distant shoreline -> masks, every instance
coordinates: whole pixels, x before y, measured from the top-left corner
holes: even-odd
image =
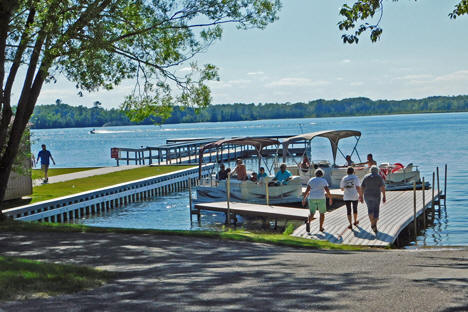
[[[468,95],[463,96],[443,97],[430,97],[422,99],[396,100],[380,100],[374,101],[367,98],[355,98],[339,100],[317,100],[306,103],[294,103],[236,104],[224,104],[212,105],[202,110],[197,114],[194,108],[186,108],[175,106],[171,116],[164,121],[157,117],[148,118],[138,123],[132,123],[124,112],[118,109],[106,110],[100,107],[89,108],[81,106],[75,107],[64,103],[37,106],[31,119],[31,129],[76,128],[91,128],[111,126],[127,126],[161,124],[199,123],[204,122],[245,121],[280,119],[307,118],[339,117],[375,116],[438,113],[453,113],[468,112]]]

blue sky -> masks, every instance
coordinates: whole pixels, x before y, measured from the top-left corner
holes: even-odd
[[[199,63],[212,63],[219,67],[221,80],[211,83],[213,104],[236,103],[296,102],[320,99],[338,99],[361,96],[377,99],[391,99],[422,98],[427,96],[468,94],[468,15],[451,21],[448,16],[458,0],[402,0],[395,2],[388,0],[384,1],[384,15],[381,24],[384,30],[381,41],[371,44],[367,36],[362,37],[358,45],[346,45],[342,43],[341,36],[337,26],[339,10],[344,1],[318,0],[283,0],[283,7],[280,13],[280,20],[264,29],[243,31],[227,26],[223,38],[197,59]],[[126,83],[110,92],[103,91],[78,97],[72,83],[61,82],[45,86],[37,104],[54,103],[58,97],[68,104],[91,106],[97,99],[106,108],[117,107],[132,88],[132,83]]]

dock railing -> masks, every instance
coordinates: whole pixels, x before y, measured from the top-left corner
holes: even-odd
[[[122,163],[128,165],[132,164],[141,165],[149,164],[150,165],[188,164],[193,163],[198,163],[200,148],[205,145],[216,141],[223,138],[209,138],[205,139],[191,139],[187,141],[181,141],[174,139],[169,143],[158,146],[150,146],[138,148],[125,148],[115,147],[111,148],[111,158],[115,159],[118,167]],[[237,158],[246,158],[258,155],[253,146],[240,146],[227,144],[222,146],[220,150],[212,149],[205,150],[204,155],[204,162],[220,162],[233,160]],[[288,148],[291,155],[302,155],[306,146],[306,142],[296,142]],[[262,156],[267,156],[282,155],[282,147],[271,146],[266,148],[262,152]],[[267,138],[274,138],[279,139],[291,136],[267,136]]]

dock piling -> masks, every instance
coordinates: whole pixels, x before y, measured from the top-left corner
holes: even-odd
[[[227,207],[227,213],[226,220],[229,227],[230,224],[230,176],[228,173],[226,184],[226,189]]]
[[[432,178],[432,201],[431,205],[432,211],[432,222],[434,221],[435,213],[435,193],[434,195],[435,189],[435,174],[433,171]]]
[[[413,182],[413,203],[414,219],[413,224],[414,222],[414,239],[417,244],[417,216],[416,199],[416,182]]]
[[[445,164],[445,168],[444,181],[444,206],[446,206],[447,188],[447,164]]]
[[[440,186],[439,171],[439,167],[436,168],[437,182],[437,189],[439,196],[439,198],[438,203],[440,209]]]
[[[426,210],[425,193],[425,179],[423,176],[422,181],[422,193],[423,207],[423,211],[422,213],[423,217],[423,226],[424,232],[426,229]]]
[[[189,204],[190,220],[191,225],[192,223],[192,197],[191,182],[190,178],[186,181],[188,181],[188,185],[189,199]]]

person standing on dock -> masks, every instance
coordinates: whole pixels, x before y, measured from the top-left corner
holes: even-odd
[[[379,174],[379,168],[375,165],[371,167],[371,172],[365,176],[361,184],[362,191],[364,196],[364,199],[368,208],[368,213],[371,225],[372,230],[376,233],[378,232],[377,227],[377,223],[379,218],[379,214],[381,197],[382,192],[382,202],[386,203],[385,184],[383,178]]]
[[[323,232],[324,230],[323,224],[324,222],[326,210],[326,203],[325,192],[329,200],[329,205],[332,205],[332,199],[328,183],[323,177],[323,170],[318,168],[315,172],[315,176],[309,180],[307,184],[307,188],[303,196],[302,203],[304,207],[306,204],[306,199],[308,196],[308,204],[310,212],[308,219],[306,222],[306,229],[307,233],[310,233],[310,223],[314,218],[316,210],[319,210],[320,216],[320,231]]]
[[[358,210],[357,212],[358,204],[358,200],[362,201],[362,191],[360,186],[360,182],[358,177],[354,175],[354,167],[347,167],[347,175],[343,177],[340,183],[340,189],[344,191],[343,199],[346,205],[347,211],[347,217],[349,221],[348,229],[352,229],[352,223],[351,206],[352,204],[354,220],[354,225],[357,226],[359,222],[358,219]]]
[[[36,161],[38,163],[40,158],[41,162],[41,168],[44,172],[44,178],[43,182],[46,183],[48,182],[48,170],[50,162],[51,159],[53,163],[55,166],[55,162],[50,152],[46,149],[46,145],[42,143],[42,149],[43,150],[39,151]]]

